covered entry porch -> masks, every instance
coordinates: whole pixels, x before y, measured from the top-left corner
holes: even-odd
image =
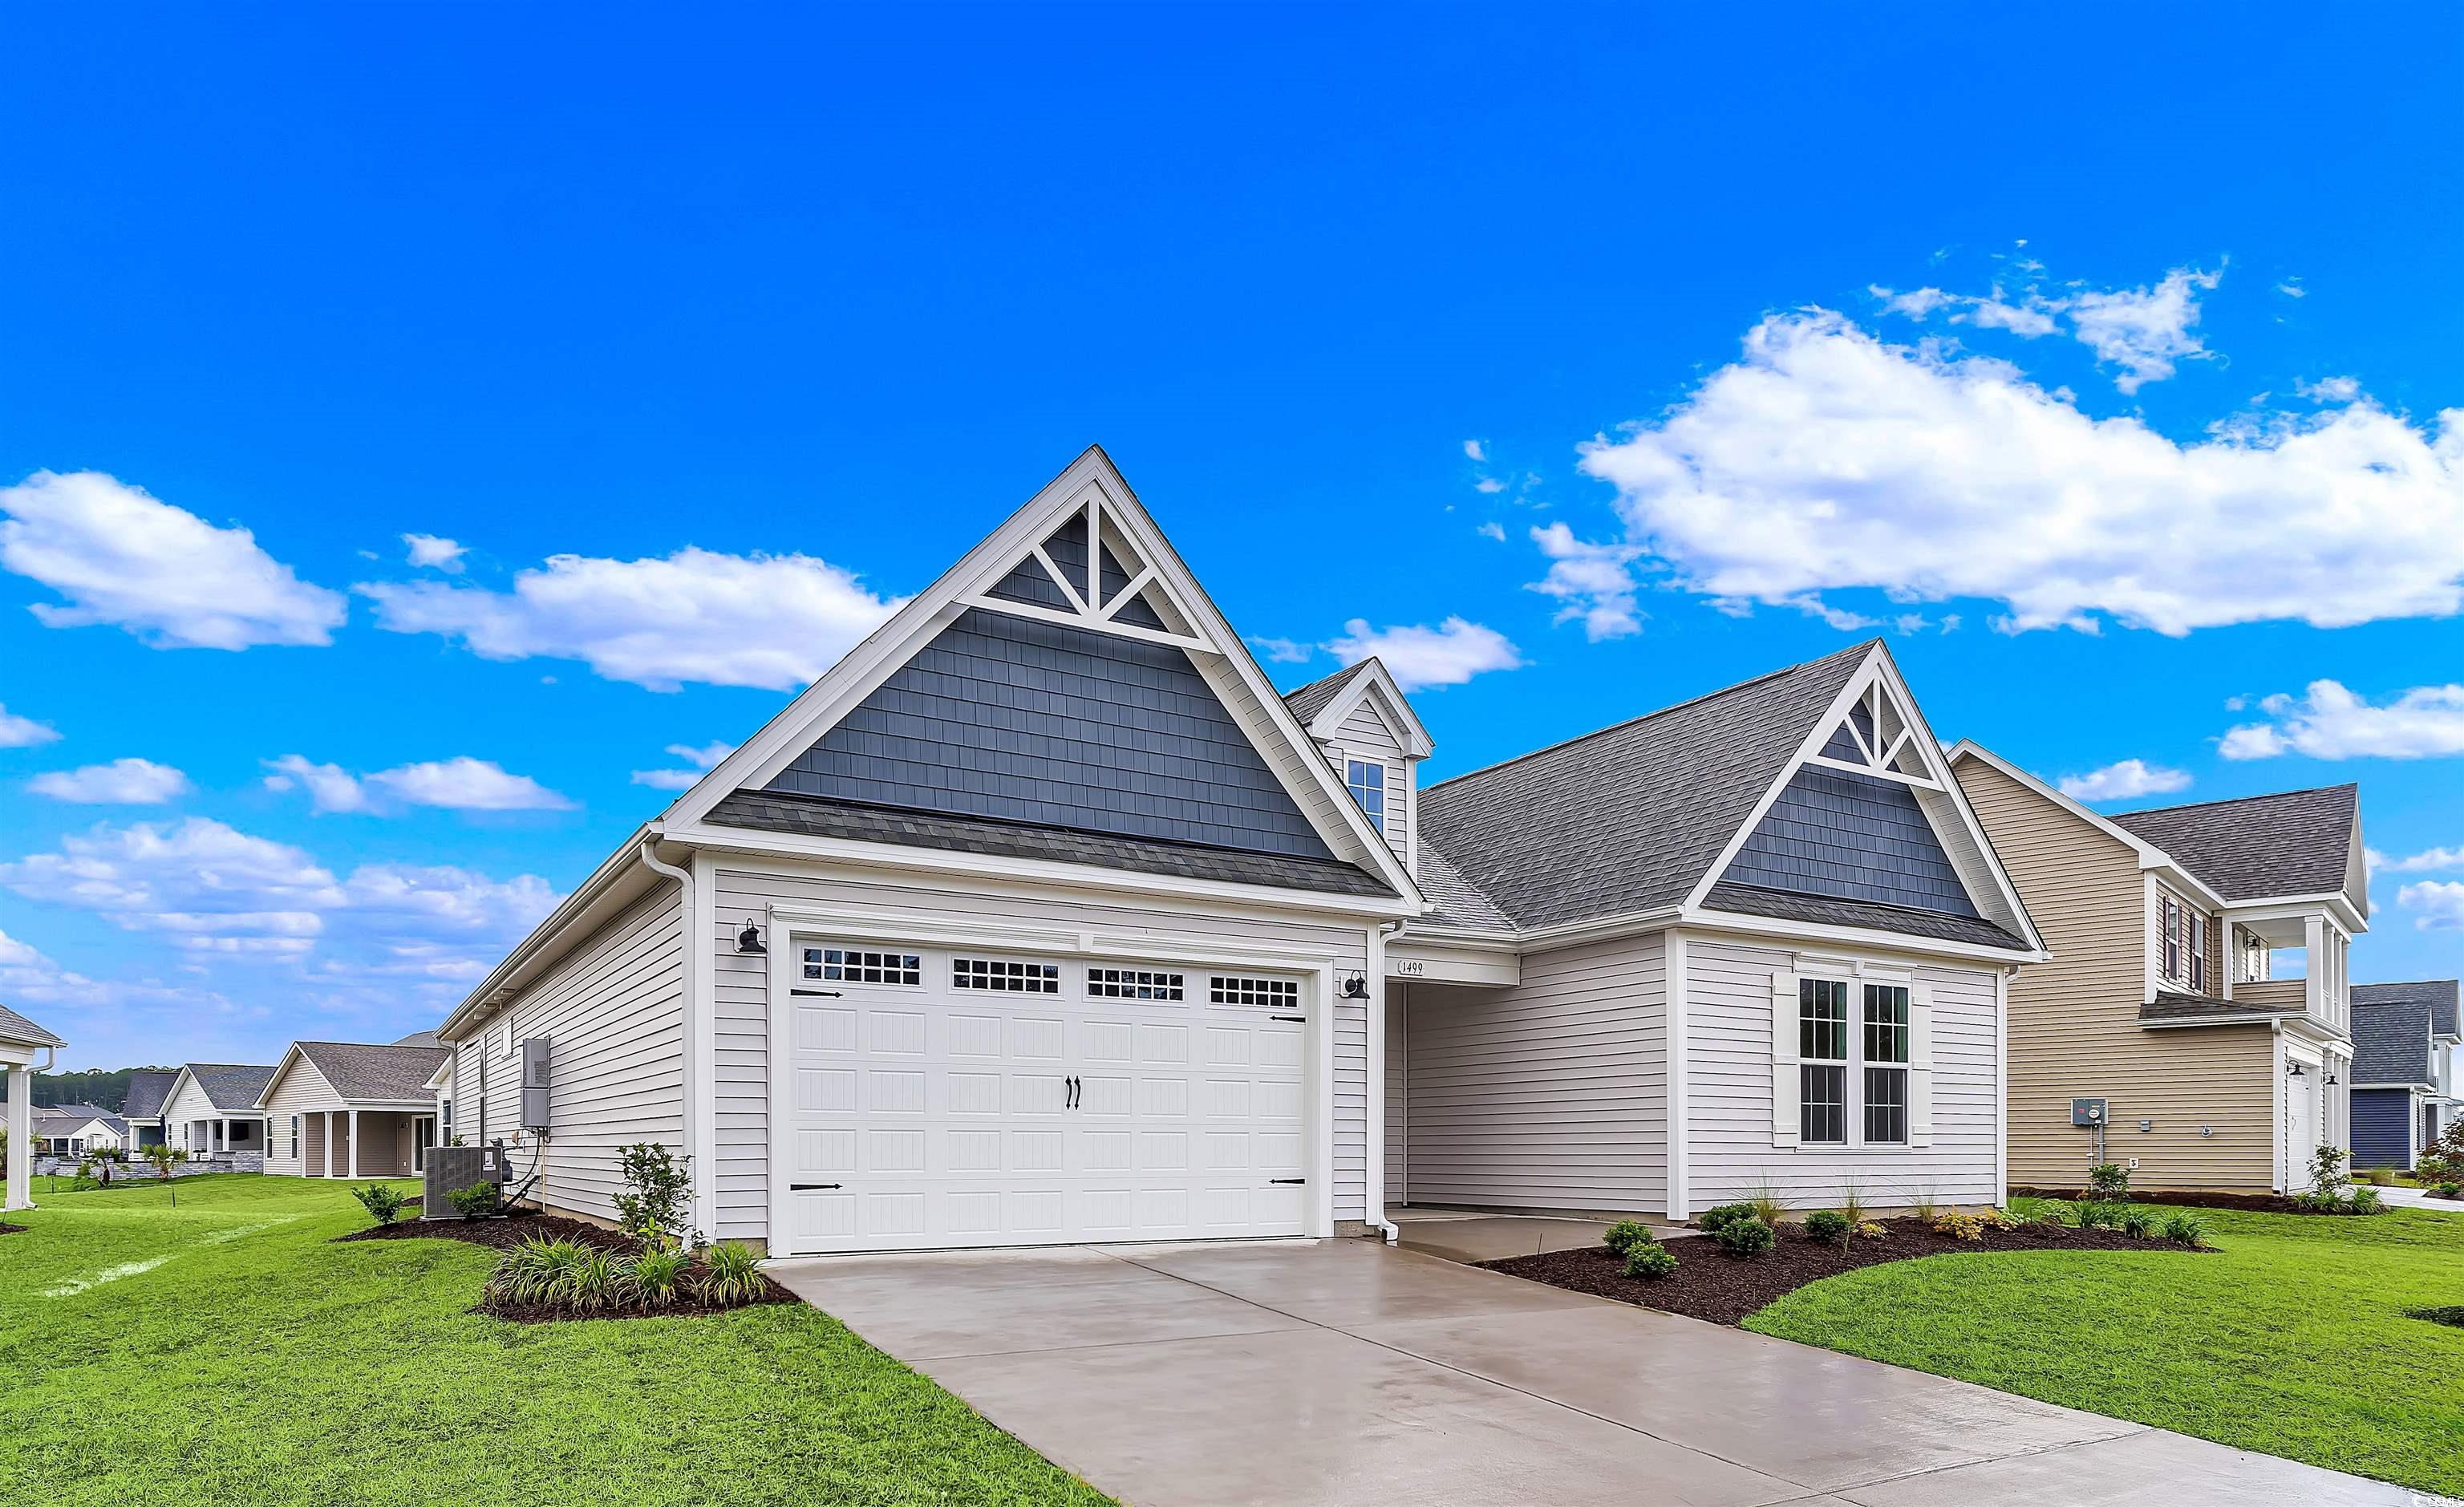
[[[293,1118],[299,1123],[303,1175],[350,1179],[409,1177],[424,1172],[427,1150],[437,1143],[436,1115],[403,1109],[378,1110],[341,1108],[305,1112]]]

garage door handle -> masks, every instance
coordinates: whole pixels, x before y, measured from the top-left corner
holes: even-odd
[[[791,988],[790,995],[813,997],[843,997],[842,992],[797,988]]]
[[[790,1184],[791,1191],[819,1190],[840,1190],[843,1185],[835,1183],[829,1184]]]
[[[1276,1178],[1268,1180],[1271,1185],[1304,1185],[1309,1181],[1305,1178]]]
[[[1067,1098],[1064,1107],[1073,1109],[1077,1107],[1080,1091],[1080,1080],[1074,1075],[1066,1079]]]
[[[1300,1015],[1274,1015],[1269,1016],[1269,1020],[1301,1023],[1307,1023],[1308,1016]]]

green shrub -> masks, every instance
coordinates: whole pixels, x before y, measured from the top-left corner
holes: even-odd
[[[1634,1246],[1626,1255],[1624,1276],[1637,1279],[1654,1279],[1666,1277],[1678,1270],[1679,1258],[1664,1246],[1655,1240]]]
[[[1771,1228],[1756,1217],[1749,1215],[1725,1222],[1713,1234],[1713,1238],[1731,1256],[1742,1257],[1756,1257],[1769,1253],[1775,1243],[1775,1235]]]
[[[2122,1211],[2118,1226],[2122,1233],[2130,1237],[2142,1239],[2151,1238],[2158,1223],[2155,1214],[2147,1209],[2134,1207]]]
[[[1805,1234],[1811,1239],[1844,1244],[1855,1223],[1840,1212],[1834,1210],[1817,1210],[1808,1213],[1803,1222]]]
[[[1961,1212],[1954,1210],[1940,1213],[1931,1224],[1935,1234],[1963,1241],[1981,1241],[1985,1226],[1983,1221],[1977,1216]]]
[[[1881,1239],[1887,1238],[1889,1233],[1883,1225],[1878,1222],[1867,1221],[1857,1224],[1854,1228],[1856,1235],[1860,1238],[1873,1239]]]
[[[2166,1219],[2162,1228],[2164,1239],[2196,1249],[2206,1244],[2206,1231],[2203,1222],[2194,1215],[2185,1212],[2176,1212]]]
[[[2406,1310],[2407,1316],[2454,1327],[2464,1328],[2464,1305],[2444,1305],[2440,1306],[2410,1308]]]
[[[453,1209],[466,1219],[473,1220],[494,1215],[501,1211],[501,1188],[495,1181],[488,1180],[450,1191],[448,1198]]]
[[[620,1172],[627,1189],[614,1197],[623,1233],[646,1247],[692,1244],[695,1234],[690,1230],[691,1156],[675,1157],[666,1147],[651,1142],[627,1146],[620,1151]]]
[[[764,1295],[767,1282],[759,1270],[759,1258],[750,1247],[739,1244],[722,1243],[709,1249],[698,1289],[702,1299],[715,1306],[733,1306],[753,1302]]]
[[[1656,1237],[1645,1224],[1632,1220],[1620,1220],[1609,1226],[1603,1236],[1603,1244],[1616,1256],[1623,1257],[1638,1247],[1656,1242]]]
[[[99,1180],[91,1174],[82,1170],[75,1175],[70,1186],[70,1191],[84,1191],[99,1190],[103,1185]]]
[[[2125,1204],[2132,1201],[2128,1187],[2129,1169],[2124,1164],[2103,1163],[2090,1168],[2086,1200],[2112,1205]]]
[[[502,1254],[488,1282],[488,1295],[499,1300],[524,1304],[554,1302],[565,1285],[567,1275],[583,1252],[577,1241],[528,1236]]]
[[[660,1246],[646,1250],[619,1265],[619,1275],[626,1297],[650,1308],[670,1306],[683,1295],[685,1278],[691,1267],[691,1256],[679,1247]]]
[[[1704,1231],[1715,1234],[1730,1222],[1753,1216],[1753,1211],[1749,1204],[1738,1203],[1719,1206],[1705,1211],[1698,1217],[1697,1223]]]
[[[2073,1221],[2077,1228],[2083,1230],[2114,1226],[2118,1219],[2117,1211],[2111,1206],[2096,1200],[2081,1200],[2072,1205],[2071,1212]]]
[[[2381,1195],[2375,1187],[2355,1188],[2345,1209],[2347,1212],[2363,1215],[2380,1213],[2384,1209]]]
[[[2464,1183],[2453,1181],[2443,1181],[2431,1186],[2430,1191],[2437,1196],[2448,1199],[2464,1198]]]
[[[392,1226],[399,1219],[407,1200],[400,1192],[385,1185],[373,1183],[364,1187],[352,1190],[353,1196],[381,1227]]]
[[[583,1246],[564,1271],[558,1288],[552,1294],[552,1300],[575,1312],[593,1312],[621,1304],[626,1295],[623,1279],[615,1256],[594,1246]]]

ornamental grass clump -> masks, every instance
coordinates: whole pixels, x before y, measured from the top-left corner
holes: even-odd
[[[661,1246],[648,1249],[619,1264],[619,1276],[627,1300],[647,1308],[664,1308],[673,1304],[684,1295],[685,1283],[693,1262],[689,1254],[680,1248]]]
[[[759,1258],[749,1246],[723,1242],[709,1249],[698,1286],[699,1296],[712,1306],[730,1307],[754,1302],[766,1294],[766,1280],[759,1270]]]
[[[2118,1224],[2121,1233],[2129,1237],[2143,1239],[2151,1238],[2157,1230],[2157,1218],[2153,1212],[2143,1208],[2131,1207],[2122,1212]]]
[[[2194,1249],[2204,1248],[2206,1241],[2206,1229],[2202,1220],[2189,1213],[2177,1212],[2167,1217],[2162,1227],[2163,1237],[2168,1241]]]

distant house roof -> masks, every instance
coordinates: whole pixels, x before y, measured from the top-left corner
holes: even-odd
[[[5,1006],[0,1006],[0,1040],[28,1046],[59,1047],[66,1045],[65,1041]]]
[[[2432,1011],[2428,1000],[2417,997],[2396,998],[2375,1003],[2364,1001],[2357,987],[2350,1018],[2354,1047],[2352,1073],[2355,1087],[2409,1085],[2429,1082]]]
[[[2430,1008],[2430,1030],[2434,1035],[2454,1037],[2464,1034],[2459,1028],[2459,981],[2451,979],[2354,985],[2349,994],[2355,1006],[2382,1004],[2404,1001],[2420,1001]]]
[[[56,1104],[33,1106],[33,1113],[38,1117],[50,1117],[57,1119],[75,1119],[81,1124],[92,1120],[107,1120],[111,1118],[109,1111],[94,1104],[77,1102]]]
[[[176,1070],[137,1070],[131,1074],[123,1100],[122,1114],[131,1120],[160,1118],[163,1106],[178,1075]]]
[[[274,1074],[274,1065],[190,1063],[185,1069],[196,1081],[214,1108],[231,1113],[255,1113],[259,1097]]]
[[[1284,695],[1283,699],[1295,719],[1306,728],[1372,662],[1363,660],[1317,681],[1312,682]]]
[[[398,1047],[412,1047],[432,1048],[444,1045],[438,1033],[432,1029],[411,1033],[389,1044]]]
[[[1521,928],[1529,928],[1676,906],[1693,890],[1874,647],[1866,643],[1435,785],[1419,795],[1419,836],[1464,882]]]
[[[2276,1006],[2258,1005],[2254,1002],[2161,990],[2153,1001],[2142,1006],[2139,1017],[2143,1024],[2200,1025],[2212,1021],[2238,1022],[2265,1016],[2299,1016],[2306,1011],[2303,1002]]]
[[[449,1048],[312,1041],[295,1042],[297,1053],[311,1062],[339,1096],[347,1101],[387,1103],[419,1102],[430,1098],[426,1081],[451,1054]]]
[[[2229,901],[2349,891],[2359,817],[2358,785],[2347,784],[2111,815],[2111,822],[2165,851]],[[2350,895],[2357,909],[2367,915],[2366,892]]]

